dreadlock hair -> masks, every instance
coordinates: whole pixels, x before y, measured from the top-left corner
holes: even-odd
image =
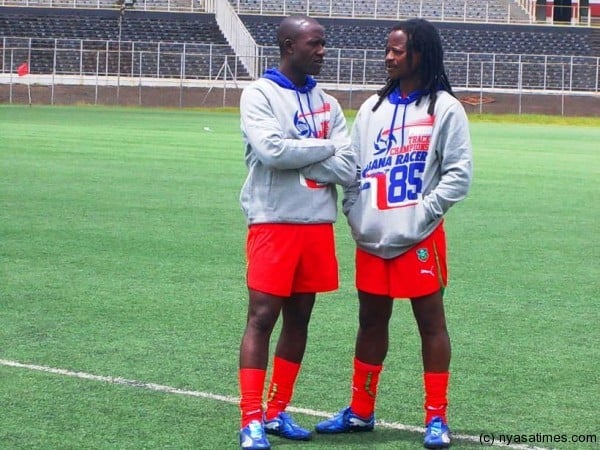
[[[407,38],[406,50],[408,63],[412,63],[414,52],[421,54],[421,63],[417,70],[422,83],[422,88],[427,91],[431,99],[428,109],[428,114],[432,115],[437,97],[437,91],[442,90],[454,95],[444,67],[443,58],[444,54],[440,36],[436,28],[427,20],[419,18],[415,18],[401,22],[393,27],[391,32],[401,30],[406,34]],[[379,98],[372,111],[376,110],[387,96],[399,86],[401,80],[395,80],[388,77],[384,86],[377,92]]]

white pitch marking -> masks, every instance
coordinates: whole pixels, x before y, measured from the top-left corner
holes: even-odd
[[[147,389],[154,391],[209,399],[238,405],[239,398],[197,391],[184,390],[164,385],[149,383],[117,377],[95,375],[83,372],[79,372],[56,368],[31,364],[22,363],[10,360],[0,359],[0,365],[31,370],[89,380]],[[424,433],[424,428],[392,422],[377,420],[376,424],[380,427],[418,433]],[[330,417],[331,413],[304,408],[290,406],[287,408],[290,412],[294,412],[315,417]],[[503,443],[494,444],[490,446],[522,450],[547,450],[549,449],[522,445],[507,445]],[[480,443],[480,437],[471,435],[462,435],[453,433],[452,438],[459,440]]]

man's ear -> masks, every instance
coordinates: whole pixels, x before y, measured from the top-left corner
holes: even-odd
[[[284,47],[285,51],[289,53],[293,53],[293,51],[292,47],[294,43],[292,39],[288,38],[284,40]]]

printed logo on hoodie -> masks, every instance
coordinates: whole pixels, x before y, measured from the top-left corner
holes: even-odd
[[[294,114],[293,122],[301,137],[327,138],[330,125],[330,121],[331,103],[324,103],[321,107],[315,110],[309,110],[308,112],[298,111]]]
[[[371,189],[372,194],[372,203],[375,208],[380,210],[412,206],[418,202],[422,197],[423,184],[422,179],[430,143],[434,120],[433,116],[429,116],[413,122],[405,122],[402,126],[381,128],[374,139],[372,156],[362,170],[361,177],[361,190]]]

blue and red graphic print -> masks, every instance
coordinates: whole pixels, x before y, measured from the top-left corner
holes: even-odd
[[[327,139],[330,128],[330,120],[331,104],[325,101],[321,107],[315,110],[310,110],[306,113],[302,111],[297,111],[294,116],[294,124],[302,137],[311,138]],[[311,188],[323,188],[327,186],[327,183],[321,183],[313,180],[307,179],[300,174],[300,181],[302,185]]]
[[[294,124],[302,137],[327,138],[330,125],[330,115],[331,107],[330,103],[323,103],[322,107],[312,111],[305,112],[301,111],[297,111],[294,116]]]
[[[381,128],[373,142],[373,153],[361,173],[361,190],[370,189],[373,207],[380,210],[412,206],[422,198],[423,184],[423,174],[430,143],[434,120],[434,116],[428,116],[421,120],[405,123],[401,126],[390,129]]]

